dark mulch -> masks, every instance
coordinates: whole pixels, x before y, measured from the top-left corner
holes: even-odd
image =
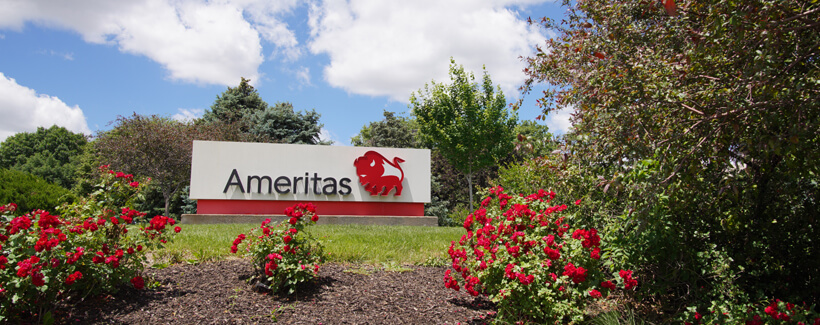
[[[83,302],[57,309],[56,316],[64,323],[109,324],[252,324],[256,323],[317,324],[482,324],[489,313],[493,313],[492,304],[485,299],[472,297],[463,292],[457,292],[444,288],[442,279],[446,268],[411,266],[412,271],[397,272],[371,266],[330,264],[321,266],[318,282],[301,287],[298,294],[290,297],[255,291],[246,281],[253,273],[247,260],[225,260],[194,265],[174,265],[164,269],[151,269],[147,271],[152,280],[161,284],[154,289],[138,290],[131,288],[124,289],[116,294],[87,299]]]

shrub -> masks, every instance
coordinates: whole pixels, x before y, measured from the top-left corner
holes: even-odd
[[[501,186],[489,189],[490,194],[481,203],[480,208],[467,216],[463,226],[467,232],[458,243],[452,242],[448,252],[452,260],[452,270],[447,270],[444,279],[446,287],[457,290],[462,287],[473,296],[481,294],[488,296],[498,307],[498,320],[505,320],[545,323],[562,323],[583,321],[586,304],[607,297],[617,288],[631,290],[637,286],[637,281],[630,270],[621,270],[608,277],[603,271],[601,260],[602,251],[601,240],[595,228],[570,228],[569,221],[572,215],[558,216],[569,207],[565,205],[549,206],[555,194],[541,190],[529,196],[520,195],[513,197],[504,193]]]
[[[304,231],[307,226],[315,224],[318,219],[314,205],[301,203],[288,208],[284,212],[290,219],[275,226],[270,226],[271,220],[267,219],[257,228],[253,228],[247,235],[241,234],[235,239],[231,248],[231,253],[239,253],[241,244],[245,256],[250,256],[256,275],[254,279],[257,283],[275,292],[287,290],[287,294],[295,293],[297,284],[313,280],[318,274],[319,265],[325,259],[322,247],[309,233]]]
[[[498,169],[498,177],[492,182],[502,186],[508,193],[533,193],[540,189],[550,188],[549,186],[555,184],[555,167],[549,159],[542,157],[535,157],[535,158],[508,164]]]
[[[683,323],[687,325],[696,324],[735,324],[744,323],[750,325],[777,324],[795,324],[810,325],[808,324],[820,325],[820,315],[813,311],[814,306],[808,306],[805,302],[801,305],[794,304],[777,299],[773,301],[756,304],[740,304],[727,307],[725,303],[716,305],[701,311],[700,313],[696,307],[690,307],[688,311],[681,314]]]
[[[448,213],[445,226],[459,227],[459,226],[463,225],[467,215],[470,213],[468,206],[465,204],[458,204]]]
[[[13,316],[22,317],[36,316],[41,321],[48,321],[55,300],[64,300],[117,290],[118,286],[129,283],[139,290],[146,285],[141,275],[147,250],[162,246],[169,238],[166,229],[174,225],[174,221],[164,216],[155,216],[150,221],[144,220],[144,214],[131,209],[128,205],[145,185],[133,180],[133,176],[106,170],[103,165],[101,181],[89,197],[80,199],[75,203],[63,205],[59,210],[62,216],[54,215],[42,209],[15,216],[17,206],[9,204],[0,208],[0,322]],[[182,229],[176,226],[173,232],[178,232]]]
[[[73,202],[75,198],[70,191],[58,185],[49,182],[41,178],[25,172],[13,170],[0,169],[0,200],[1,204],[11,202],[16,202],[19,211],[31,211],[37,209],[51,210],[60,205],[67,202]]]

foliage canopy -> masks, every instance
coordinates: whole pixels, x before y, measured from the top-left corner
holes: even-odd
[[[243,78],[237,87],[229,87],[226,91],[219,95],[211,107],[198,122],[198,124],[208,124],[221,123],[237,129],[241,133],[240,140],[253,141],[304,144],[330,144],[320,141],[320,133],[323,125],[319,123],[320,115],[313,110],[302,112],[295,112],[291,103],[277,103],[271,106],[262,99],[255,88],[249,84],[250,80]]]
[[[191,123],[182,122],[159,116],[143,116],[135,114],[129,118],[119,116],[113,129],[100,134],[94,144],[96,150],[105,162],[117,169],[142,176],[151,177],[153,184],[159,187],[165,201],[165,215],[168,215],[170,200],[176,192],[189,184],[193,140],[208,140],[230,138],[233,128],[199,127]]]
[[[773,298],[815,302],[820,295],[820,222],[817,203],[820,193],[820,77],[820,2],[790,0],[722,1],[713,0],[673,1],[592,1],[563,2],[569,8],[566,20],[558,23],[545,18],[538,23],[557,34],[527,59],[525,93],[541,82],[550,86],[538,101],[545,113],[562,108],[574,108],[574,130],[566,136],[562,154],[556,157],[556,166],[584,180],[577,186],[600,185],[599,190],[578,191],[597,199],[600,215],[620,215],[616,226],[623,235],[622,244],[637,248],[631,255],[620,255],[658,280],[646,291],[658,298],[678,300],[665,307],[678,308],[684,303],[708,304],[712,302]]]
[[[16,134],[6,139],[0,146],[0,168],[7,168],[27,172],[64,187],[69,188],[73,187],[78,155],[82,155],[87,139],[85,135],[72,132],[63,127],[55,125],[49,128],[38,127],[37,131],[32,133],[24,132]]]
[[[19,212],[27,213],[36,209],[51,210],[60,205],[73,202],[76,198],[70,191],[58,185],[54,184],[34,175],[21,171],[4,169],[0,169],[0,200],[0,204],[13,203],[17,203]]]
[[[380,147],[403,148],[416,148],[420,145],[416,138],[418,128],[414,120],[402,116],[398,116],[393,112],[384,111],[384,119],[380,121],[372,122],[369,125],[363,126],[358,135],[354,136],[351,140],[351,144],[355,146]]]
[[[513,148],[514,131],[518,115],[507,111],[505,98],[500,88],[493,87],[491,78],[485,69],[481,84],[476,83],[473,74],[465,72],[463,66],[457,65],[451,58],[450,71],[451,84],[432,82],[410,96],[410,105],[419,125],[419,134],[423,142],[440,152],[451,164],[467,175],[470,197],[470,205],[472,211],[472,174],[497,162],[500,158],[508,155]]]

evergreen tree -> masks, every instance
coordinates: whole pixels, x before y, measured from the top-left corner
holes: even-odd
[[[277,103],[272,107],[262,99],[254,87],[249,84],[250,80],[242,78],[239,86],[229,88],[219,96],[209,110],[198,120],[197,124],[209,124],[220,123],[239,131],[240,135],[229,135],[232,140],[266,142],[309,144],[330,144],[330,142],[322,142],[319,138],[322,126],[319,122],[320,115],[313,110],[302,112],[295,112],[291,103]]]
[[[241,78],[240,84],[236,87],[230,87],[224,92],[218,96],[208,111],[207,110],[201,119],[204,122],[209,122],[220,121],[227,124],[241,123],[245,117],[260,112],[264,111],[268,108],[268,104],[261,98],[255,88],[249,84],[250,79]]]
[[[355,146],[380,147],[403,148],[418,148],[419,144],[416,138],[418,128],[414,120],[399,116],[392,112],[384,111],[384,119],[380,121],[372,122],[368,126],[363,126],[358,135],[354,136],[351,140],[351,144]]]

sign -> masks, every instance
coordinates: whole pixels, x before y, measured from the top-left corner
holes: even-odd
[[[423,204],[430,201],[430,151],[426,149],[404,149],[231,142],[194,141],[192,162],[190,198],[198,200],[198,214],[281,214],[284,208],[296,202],[313,202],[320,210],[319,214],[332,215],[393,215],[398,216],[423,215]]]

